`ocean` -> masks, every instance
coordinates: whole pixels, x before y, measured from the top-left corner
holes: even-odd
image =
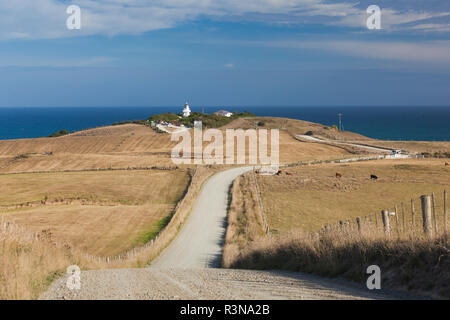
[[[291,107],[205,107],[198,107],[192,106],[191,110],[211,113],[221,109],[232,111],[248,111],[260,116],[274,116],[305,120],[328,125],[338,124],[338,113],[342,113],[343,126],[345,130],[359,133],[372,138],[392,140],[450,141],[450,107]],[[10,108],[6,107],[0,108],[0,140],[11,139],[45,137],[64,128],[71,131],[107,125],[124,120],[146,119],[151,115],[170,111],[176,113],[182,112],[182,106],[175,107],[44,107]]]

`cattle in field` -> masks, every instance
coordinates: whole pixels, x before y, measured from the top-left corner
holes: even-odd
[[[344,175],[342,173],[338,172],[336,172],[336,178],[340,178]]]
[[[282,171],[280,170],[278,170],[276,174],[277,175],[281,175]]]
[[[449,163],[447,162],[445,162],[445,166],[449,166]]]
[[[375,175],[371,174],[370,177],[371,180],[376,180],[379,178]]]

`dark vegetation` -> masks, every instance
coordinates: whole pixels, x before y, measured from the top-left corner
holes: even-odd
[[[195,121],[202,121],[203,127],[210,128],[215,128],[223,126],[229,123],[238,118],[243,117],[252,117],[255,115],[245,111],[241,113],[235,113],[230,117],[226,117],[213,114],[208,114],[197,112],[193,112],[190,116],[185,118],[181,116],[181,114],[168,113],[153,115],[147,120],[157,122],[162,121],[169,122],[175,125],[180,125],[182,124],[189,127],[193,127]]]
[[[62,130],[61,130],[57,132],[50,135],[48,136],[51,137],[58,137],[63,136],[69,134],[69,131],[65,129],[64,129]]]
[[[124,120],[119,122],[115,122],[111,125],[113,126],[129,124],[133,123],[134,124],[138,124],[145,125],[147,123],[146,120],[132,120],[134,121],[128,120],[124,121]]]
[[[243,117],[254,117],[255,115],[246,111],[240,113],[235,113],[230,117],[219,116],[214,114],[206,114],[198,112],[193,112],[190,116],[185,118],[180,114],[175,114],[171,112],[155,115],[153,115],[146,120],[124,120],[117,122],[112,123],[112,126],[117,126],[121,125],[130,124],[148,125],[152,121],[157,122],[162,121],[169,122],[175,125],[180,125],[182,124],[189,127],[193,127],[195,121],[202,121],[203,127],[210,128],[215,128],[223,126],[229,123],[238,118]],[[66,135],[70,133],[68,130],[64,129],[52,134],[48,137],[58,137]],[[71,133],[82,131],[89,130],[93,128],[84,129],[73,131]],[[264,126],[264,122],[259,122],[257,126]]]
[[[425,152],[420,153],[426,158],[450,158],[450,152],[435,152],[433,153]]]

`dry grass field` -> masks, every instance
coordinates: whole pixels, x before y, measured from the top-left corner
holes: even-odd
[[[103,171],[35,173],[11,174],[0,175],[0,206],[20,204],[47,199],[47,202],[62,202],[68,200],[84,200],[94,202],[117,204],[157,204],[176,203],[180,193],[187,184],[187,170],[179,170],[125,170]]]
[[[240,128],[247,129],[252,128],[256,129],[260,128],[273,129],[279,129],[284,131],[293,136],[297,135],[301,135],[309,133],[313,135],[335,140],[346,140],[351,141],[356,140],[367,141],[371,141],[371,139],[356,133],[343,131],[339,131],[325,125],[301,120],[271,117],[253,117],[249,118],[240,118],[225,126],[225,128]]]
[[[251,128],[277,128],[282,130],[292,136],[301,135],[308,133],[315,136],[333,140],[338,140],[371,145],[396,149],[401,149],[413,153],[418,153],[427,152],[433,154],[436,152],[450,152],[450,142],[440,141],[389,141],[372,139],[353,132],[340,132],[332,128],[319,124],[306,121],[282,118],[264,117],[254,117],[252,118],[240,118],[225,126],[231,128],[242,128],[246,129]],[[262,127],[257,125],[261,122],[265,123]]]
[[[158,222],[170,215],[175,206],[184,193],[188,183],[188,175],[186,170],[160,171],[155,170],[135,171],[119,171],[79,172],[0,175],[1,187],[0,192],[4,195],[0,199],[0,205],[8,206],[2,216],[8,220],[38,232],[44,230],[51,233],[55,240],[82,249],[91,254],[107,256],[118,254],[145,240],[145,233],[152,234],[158,230]]]
[[[189,189],[175,209],[173,216],[167,226],[159,233],[159,237],[150,245],[140,246],[142,241],[147,240],[152,230],[143,228],[146,222],[156,220],[152,213],[159,215],[166,210],[167,206],[160,204],[153,205],[145,204],[141,206],[129,206],[119,205],[114,207],[73,204],[69,206],[61,206],[61,204],[25,209],[30,211],[30,215],[22,215],[19,210],[10,210],[0,216],[0,295],[0,299],[36,299],[48,286],[54,279],[62,275],[69,265],[77,265],[82,269],[123,268],[143,267],[156,257],[173,239],[185,221],[204,181],[215,171],[207,168],[198,168],[192,176]],[[134,244],[134,249],[130,255],[108,259],[87,255],[85,249],[80,244],[84,243],[93,250],[115,250],[116,246],[123,246],[121,239],[128,244],[132,238],[139,242]],[[23,227],[23,225],[4,222],[16,217],[26,220],[30,216],[34,226]],[[41,217],[46,227],[53,223],[56,227],[50,230],[46,229],[38,233],[32,231],[40,229]],[[74,242],[78,236],[77,246],[72,246],[62,241],[68,234]],[[81,232],[89,241],[76,234]],[[94,241],[99,241],[104,245],[96,245]],[[147,231],[139,234],[139,229]],[[48,209],[44,215],[43,207]],[[69,230],[67,235],[64,230]],[[80,214],[83,220],[79,220]]]
[[[346,233],[335,231],[325,233],[313,234],[299,231],[278,237],[260,239],[251,243],[229,264],[230,268],[260,270],[285,270],[312,273],[328,277],[336,277],[349,279],[360,285],[365,285],[368,276],[366,271],[368,266],[373,265],[379,266],[381,270],[381,288],[407,292],[411,294],[439,299],[450,299],[450,277],[449,244],[443,235],[432,239],[400,237],[393,237],[387,238],[383,233],[365,234],[361,235],[356,232]]]
[[[281,176],[257,176],[262,193],[264,211],[272,236],[266,236],[262,227],[260,213],[256,199],[256,189],[250,173],[240,178],[233,185],[229,216],[229,221],[222,265],[227,268],[300,271],[331,277],[340,277],[364,284],[367,278],[366,269],[369,265],[379,265],[382,271],[382,288],[402,291],[442,299],[450,298],[450,268],[448,239],[443,233],[443,200],[442,191],[450,186],[450,169],[440,160],[384,160],[368,162],[359,162],[345,165],[335,164],[304,166],[283,169]],[[418,196],[436,191],[436,219],[439,232],[433,227],[433,238],[425,237],[421,223],[421,209]],[[385,233],[381,223],[380,210],[389,208],[393,212],[393,206],[405,202],[405,212],[398,205],[397,218],[391,217],[391,233]],[[410,201],[413,196],[415,203],[415,224],[411,220]],[[361,217],[361,230],[356,226],[356,216]],[[376,182],[369,179],[370,174],[377,174],[379,178]],[[341,179],[334,177],[337,170],[343,174]],[[338,220],[350,221],[342,226],[338,224]],[[320,229],[325,224],[329,225],[327,229]],[[372,212],[368,220],[364,218]]]
[[[6,230],[0,227],[0,299],[36,299],[42,291],[46,289],[54,279],[62,275],[67,267],[74,264],[84,268],[89,264],[79,255],[75,254],[71,250],[53,245],[48,239],[35,239],[34,235],[28,231],[14,230]]]
[[[169,134],[160,134],[149,128],[141,125],[129,124],[124,125],[87,130],[56,138],[49,138],[10,140],[0,141],[0,173],[34,172],[47,171],[84,170],[137,167],[168,166],[175,166],[170,158],[171,150],[178,142],[172,142]],[[315,159],[340,158],[347,156],[348,152],[341,148],[313,143],[303,143],[294,139],[289,130],[294,130],[290,126],[303,128],[304,122],[297,120],[289,120],[294,123],[287,128],[280,131],[280,163],[288,163]],[[251,123],[255,120],[237,119],[226,127],[240,128],[241,124],[244,129],[252,128]],[[281,122],[274,119],[272,125],[263,128],[284,128]],[[315,124],[307,124],[306,129]],[[304,133],[302,128],[298,133]],[[210,142],[204,142],[205,147]],[[247,146],[246,153],[250,152]]]
[[[158,222],[167,217],[174,208],[173,204],[155,204],[140,206],[121,206],[77,205],[68,206],[64,205],[42,207],[17,211],[3,215],[7,220],[25,227],[30,231],[41,232],[51,236],[52,240],[72,246],[92,255],[103,256],[112,256],[120,254],[147,241],[146,234],[156,234],[159,230]]]
[[[270,228],[275,232],[284,232],[295,229],[301,229],[305,231],[316,231],[326,224],[368,215],[398,205],[402,202],[409,205],[410,199],[433,192],[441,194],[444,189],[450,189],[450,168],[444,165],[444,161],[439,159],[407,159],[405,160],[384,160],[343,164],[329,164],[295,167],[284,170],[283,174],[279,176],[258,176],[266,216]],[[377,175],[379,179],[375,181],[370,179],[371,174]],[[342,173],[342,178],[335,178],[336,171]]]
[[[175,143],[170,141],[170,135],[160,134],[149,128],[141,125],[131,124],[87,130],[56,138],[47,138],[12,140],[0,141],[0,173],[75,170],[142,167],[173,165],[170,156],[170,152]]]
[[[85,253],[97,256],[114,256],[132,248],[136,248],[156,235],[184,193],[188,182],[187,169],[167,170],[116,170],[140,167],[175,167],[170,158],[170,151],[177,142],[170,142],[170,135],[158,133],[144,126],[130,124],[82,131],[62,137],[0,141],[0,214],[3,219],[24,228],[24,233],[1,234],[1,251],[0,297],[15,298],[34,298],[68,265],[76,263],[83,268],[137,267],[145,265],[159,253],[175,235],[186,218],[201,184],[215,170],[207,170],[197,176],[177,213],[154,245],[144,249],[130,259],[113,263],[95,262],[86,259]],[[315,144],[297,142],[287,131],[280,131],[280,160],[285,163],[316,159],[345,157],[349,154],[344,149]],[[40,235],[37,240],[32,237],[36,233]]]
[[[70,264],[76,264],[85,269],[118,267],[141,267],[157,256],[175,236],[187,218],[202,184],[217,168],[199,167],[190,181],[189,175],[193,166],[180,166],[175,170],[136,170],[132,168],[175,167],[169,155],[176,142],[170,142],[170,134],[160,134],[142,125],[129,124],[81,131],[63,137],[0,141],[0,218],[18,225],[18,231],[0,228],[0,299],[34,298]],[[402,160],[333,165],[301,166],[287,169],[292,175],[258,177],[269,226],[280,233],[293,229],[316,230],[323,224],[380,210],[380,202],[392,205],[428,191],[440,191],[449,184],[449,170],[439,160]],[[310,131],[317,135],[333,139],[368,141],[365,137],[356,134],[339,132],[321,125],[297,120],[270,118],[240,118],[223,128],[280,128],[280,163],[293,163],[301,161],[344,158],[352,155],[342,148],[321,144],[300,142],[292,137],[296,134],[304,134]],[[255,186],[249,174],[236,180],[232,192],[230,221],[224,258],[228,257],[226,264],[231,265],[248,244],[264,237],[255,197]],[[132,248],[140,248],[136,254],[126,259],[107,263],[86,258],[86,253],[98,256],[112,256]],[[168,221],[169,223],[151,247],[139,246],[154,237]],[[381,178],[375,182],[368,179],[373,172]],[[339,181],[333,176],[337,170],[344,174]]]
[[[263,238],[266,234],[263,226],[263,222],[259,211],[254,180],[251,173],[246,173],[235,180],[230,191],[230,204],[228,214],[228,224],[225,242],[226,242],[222,259],[222,263],[224,267],[229,267],[237,258],[242,251],[251,243],[256,240]]]

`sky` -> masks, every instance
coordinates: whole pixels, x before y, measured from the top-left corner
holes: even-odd
[[[70,106],[179,106],[187,100],[195,106],[384,106],[435,105],[450,106],[450,0],[440,0],[214,0],[83,0],[73,1],[51,0],[0,0],[0,107],[41,106],[61,107]],[[69,30],[65,24],[70,15],[65,11],[72,4],[81,8],[81,30]],[[366,11],[371,4],[381,7],[381,29],[368,30],[366,21],[371,14]]]

